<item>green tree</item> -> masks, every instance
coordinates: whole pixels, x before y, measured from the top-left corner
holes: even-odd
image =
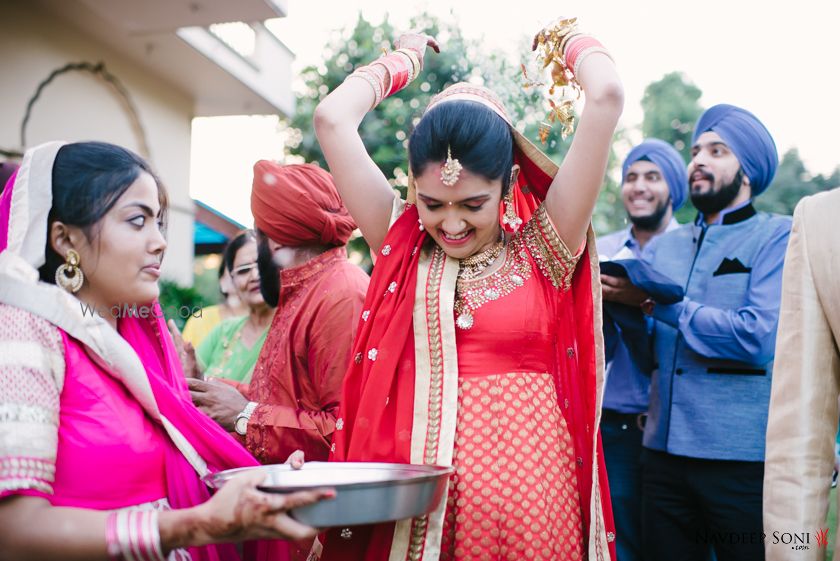
[[[783,155],[772,184],[760,197],[756,198],[756,208],[770,212],[787,215],[792,214],[796,205],[802,197],[808,196],[820,191],[840,186],[840,167],[836,168],[833,174],[827,177],[820,175],[813,176],[809,173],[796,148],[792,148]]]
[[[659,80],[651,83],[646,87],[641,103],[644,113],[642,131],[645,138],[655,137],[670,143],[682,154],[686,162],[690,160],[691,137],[693,128],[703,109],[699,102],[702,93],[700,89],[689,81],[687,77],[679,72],[671,72]]]

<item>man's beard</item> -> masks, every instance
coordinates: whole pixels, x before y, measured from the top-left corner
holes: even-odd
[[[740,191],[744,174],[743,170],[739,168],[731,183],[722,185],[720,189],[716,191],[710,190],[706,193],[696,193],[692,192],[690,196],[693,204],[699,211],[705,215],[716,214],[726,208],[737,196]],[[714,184],[714,175],[708,172],[700,170],[703,175],[704,179],[708,180],[713,188]]]
[[[261,236],[258,242],[258,246],[257,265],[260,277],[260,290],[264,300],[269,306],[277,308],[279,302],[280,286],[280,277],[278,269],[274,264],[272,254],[268,240],[265,236]]]
[[[650,231],[655,232],[661,227],[663,219],[667,213],[671,201],[670,197],[664,201],[661,201],[656,208],[651,214],[644,216],[636,216],[628,215],[631,222],[636,229],[643,231]]]

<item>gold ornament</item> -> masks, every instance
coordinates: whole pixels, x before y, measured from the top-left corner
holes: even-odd
[[[564,139],[574,132],[574,120],[573,101],[580,98],[581,89],[571,69],[567,66],[564,54],[564,49],[569,38],[580,33],[577,29],[577,18],[564,18],[537,34],[534,43],[538,61],[542,62],[542,68],[548,72],[550,83],[548,91],[550,110],[547,114],[546,121],[541,122],[539,128],[539,139],[542,144],[546,143],[554,122],[561,124],[561,137]],[[526,80],[525,88],[543,84],[529,78],[523,64],[522,70]],[[559,91],[561,98],[556,101],[552,98]],[[569,95],[568,88],[574,96]]]
[[[513,188],[511,188],[506,196],[504,200],[505,210],[502,218],[503,224],[508,225],[514,233],[518,231],[523,221],[516,213],[513,198]]]
[[[80,257],[77,251],[70,249],[65,258],[65,263],[58,267],[55,274],[55,278],[56,284],[65,290],[71,293],[75,293],[79,291],[84,281],[84,276],[80,267]]]
[[[486,250],[463,259],[460,263],[459,280],[468,281],[477,277],[481,274],[496,261],[504,248],[504,241],[499,241],[492,245]]]
[[[458,159],[452,157],[450,146],[447,149],[447,158],[441,170],[441,181],[448,186],[453,186],[458,181],[460,173],[463,168]]]

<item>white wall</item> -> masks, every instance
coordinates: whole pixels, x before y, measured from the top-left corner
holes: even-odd
[[[38,84],[54,70],[70,62],[104,62],[107,70],[118,78],[129,92],[146,133],[152,164],[168,188],[171,203],[168,236],[169,246],[163,268],[164,276],[190,286],[193,278],[193,220],[189,184],[190,143],[193,102],[190,97],[78,31],[63,20],[42,11],[31,2],[5,2],[0,27],[0,148],[20,149],[20,128],[28,100],[34,93]],[[115,143],[139,152],[139,145],[121,100],[110,88],[88,73],[73,72],[58,77],[45,89],[34,107],[27,129],[27,145],[32,146],[48,140],[100,140]]]

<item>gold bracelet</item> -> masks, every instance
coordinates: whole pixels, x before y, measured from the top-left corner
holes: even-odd
[[[571,38],[578,36],[589,35],[589,34],[575,30],[573,30],[562,38],[558,45],[559,54],[565,57],[565,48]]]
[[[366,67],[361,67],[348,76],[348,78],[357,78],[362,79],[368,82],[373,90],[375,98],[374,102],[370,109],[374,108],[382,101],[383,95],[381,89],[381,85],[369,72]]]
[[[614,62],[609,52],[606,48],[598,46],[593,46],[585,49],[578,55],[575,61],[575,65],[573,70],[573,74],[576,78],[583,61],[590,55],[596,53],[602,53],[607,56],[610,60]]]
[[[416,78],[421,70],[421,64],[418,56],[416,52],[410,49],[404,48],[400,48],[394,52],[400,53],[407,57],[410,61],[412,65],[413,70],[413,74]]]

